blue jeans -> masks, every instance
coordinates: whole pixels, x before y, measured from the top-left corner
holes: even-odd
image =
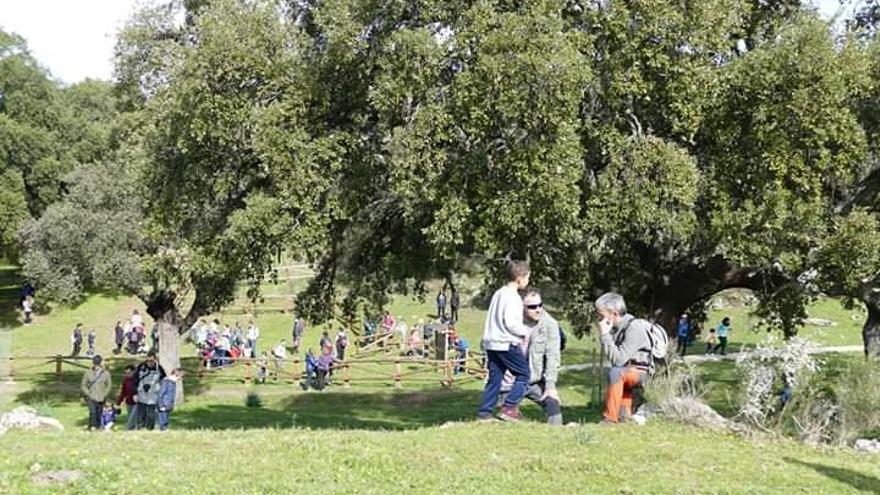
[[[168,429],[170,415],[170,411],[159,411],[158,413],[159,427],[160,431],[164,431]]]
[[[488,362],[488,380],[485,387],[481,406],[479,412],[480,416],[487,416],[492,414],[497,403],[505,371],[510,371],[515,377],[514,384],[506,398],[503,405],[509,407],[518,405],[523,398],[528,388],[530,370],[528,361],[518,345],[511,345],[508,351],[486,351]]]

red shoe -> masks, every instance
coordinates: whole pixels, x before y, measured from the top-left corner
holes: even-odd
[[[501,411],[498,417],[501,421],[517,423],[521,421],[521,417],[518,406],[502,406]]]

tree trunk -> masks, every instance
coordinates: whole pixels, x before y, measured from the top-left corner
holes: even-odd
[[[866,306],[868,312],[868,316],[863,328],[863,338],[864,350],[866,357],[880,357],[880,292],[870,289],[865,291],[862,299]]]
[[[158,326],[159,336],[159,347],[158,356],[160,364],[168,374],[174,369],[180,367],[179,341],[180,329],[183,322],[175,302],[176,298],[174,293],[170,291],[159,291],[150,295],[147,299],[147,311],[153,318]],[[175,405],[183,404],[185,398],[183,381],[177,383]]]
[[[180,330],[179,324],[166,318],[162,318],[157,322],[159,333],[159,352],[158,350],[159,363],[163,366],[167,373],[170,373],[172,369],[180,368],[179,338]],[[176,388],[175,406],[184,403],[184,391],[183,382],[179,381]]]

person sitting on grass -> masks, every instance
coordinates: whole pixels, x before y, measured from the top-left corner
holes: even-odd
[[[609,381],[606,393],[603,423],[617,423],[622,419],[627,419],[632,416],[633,390],[647,382],[653,365],[652,344],[649,334],[653,325],[646,320],[637,318],[627,313],[626,303],[621,295],[609,292],[598,298],[594,304],[600,319],[600,339],[604,350],[610,362]]]
[[[108,431],[112,430],[115,424],[116,418],[121,411],[121,410],[117,408],[110,402],[106,402],[104,405],[101,417],[101,427],[104,431]]]
[[[162,382],[159,393],[158,404],[158,418],[160,431],[165,431],[168,429],[171,412],[173,411],[175,404],[177,383],[183,378],[183,371],[179,368],[174,368],[171,372]]]

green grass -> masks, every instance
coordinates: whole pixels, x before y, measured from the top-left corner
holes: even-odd
[[[527,402],[522,410],[529,421],[526,425],[473,424],[483,384],[472,376],[447,387],[440,386],[443,375],[435,370],[404,378],[401,389],[393,388],[392,365],[362,366],[352,373],[352,387],[342,387],[340,374],[326,392],[303,391],[297,386],[293,368],[277,382],[244,386],[242,364],[201,377],[192,372],[186,379],[187,402],[174,411],[171,433],[125,432],[92,435],[82,431],[87,414],[77,389],[85,362],[65,363],[60,381],[55,374],[54,362],[22,359],[24,355],[68,354],[70,330],[77,321],[98,330],[98,352],[110,356],[113,325],[142,304],[134,298],[95,294],[73,308],[53,307],[29,326],[21,326],[15,308],[18,279],[14,270],[0,268],[0,317],[13,330],[0,336],[0,352],[12,352],[15,384],[0,384],[0,410],[27,403],[60,420],[68,429],[62,433],[25,434],[16,430],[0,438],[0,493],[285,493],[313,489],[328,493],[475,493],[512,487],[523,493],[832,493],[880,492],[880,469],[872,459],[837,450],[815,450],[784,440],[749,440],[661,422],[642,428],[626,425],[610,428],[599,426],[600,404],[591,402],[597,376],[591,371],[563,372],[559,378],[565,420],[581,426],[553,430],[542,425],[543,413],[536,405]],[[697,368],[709,404],[728,416],[733,413],[738,380],[732,361],[704,363]],[[860,322],[853,322],[836,301],[827,300],[810,307],[811,315],[843,322],[837,328],[803,330],[827,345],[858,343]],[[262,350],[283,338],[289,340],[293,315],[279,310],[279,299],[271,298],[251,308],[262,331]],[[735,307],[711,314],[712,322],[727,314],[734,320],[733,345],[752,345],[764,337],[747,330],[754,322],[747,307]],[[85,478],[66,487],[42,489],[30,482],[30,470],[77,469],[85,472]],[[411,324],[434,317],[433,295],[426,302],[398,296],[390,310]],[[485,312],[469,306],[462,310],[458,330],[477,350]],[[595,338],[571,339],[563,363],[586,363],[595,349]],[[247,324],[246,302],[240,298],[231,308],[217,315],[223,322]],[[308,327],[304,347],[316,347],[322,327]],[[198,367],[190,345],[183,345],[184,367],[194,371]],[[126,358],[109,362],[117,389]],[[831,374],[853,356],[832,356],[829,368]],[[302,281],[294,280],[269,289],[281,295]],[[246,396],[257,393],[262,407],[247,407]],[[425,369],[421,365],[403,364],[404,374]]]
[[[318,428],[262,429],[253,430],[110,433],[69,432],[29,434],[14,431],[0,439],[0,491],[8,494],[73,493],[283,494],[307,491],[328,493],[483,493],[501,491],[519,493],[767,493],[798,493],[821,494],[876,493],[880,488],[880,470],[874,458],[836,450],[816,450],[787,441],[745,440],[732,435],[702,432],[662,421],[644,426],[605,427],[594,424],[555,429],[541,425],[476,424],[472,422],[443,428],[425,428],[406,431],[344,431]],[[42,489],[30,482],[31,471],[82,470],[84,478],[68,486]]]

